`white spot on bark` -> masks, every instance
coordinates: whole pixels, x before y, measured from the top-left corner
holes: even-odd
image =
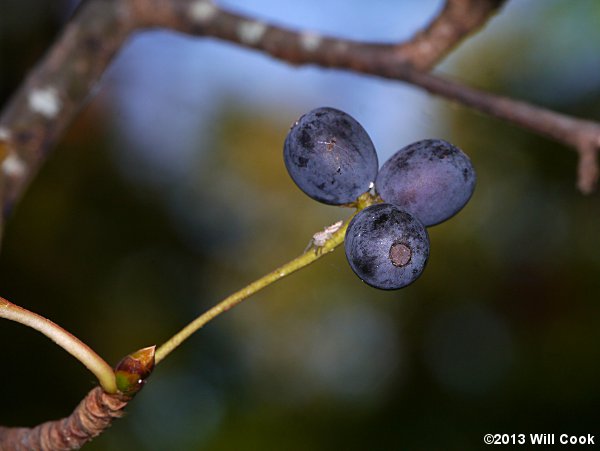
[[[24,175],[26,170],[26,164],[14,153],[12,153],[6,157],[2,164],[2,170],[5,175],[12,177],[20,177]]]
[[[237,34],[240,40],[244,44],[249,45],[253,45],[259,42],[263,36],[267,29],[267,25],[265,23],[256,21],[245,21],[240,24],[238,29]]]
[[[4,127],[0,127],[0,140],[6,140],[10,139],[10,134],[11,136],[10,130]]]
[[[44,116],[49,119],[55,117],[60,110],[62,105],[56,88],[51,87],[47,87],[42,89],[34,89],[29,93],[28,100],[28,104],[31,110]]]
[[[320,45],[322,41],[322,36],[316,33],[312,32],[303,32],[300,37],[300,42],[301,46],[304,50],[308,52],[312,52],[316,50]]]
[[[190,5],[189,9],[189,13],[192,20],[196,22],[203,23],[209,22],[211,20],[217,15],[218,9],[212,1],[208,0],[198,0]]]

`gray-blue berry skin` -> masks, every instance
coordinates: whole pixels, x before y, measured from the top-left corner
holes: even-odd
[[[427,139],[410,144],[397,152],[382,166],[376,180],[376,190],[383,200],[393,204],[413,214],[426,226],[431,226],[445,221],[461,210],[471,197],[475,189],[476,175],[469,157],[458,148],[443,140],[437,139]]]
[[[301,117],[291,128],[284,143],[284,162],[291,177],[301,190],[312,198],[325,204],[338,205],[354,202],[360,195],[369,190],[377,175],[378,163],[376,151],[370,137],[361,125],[349,115],[335,108],[324,107],[313,110]]]
[[[352,269],[360,279],[373,287],[388,290],[398,289],[409,285],[419,277],[426,265],[429,254],[429,238],[425,227],[415,217],[391,204],[384,203],[370,206],[361,211],[353,218],[348,227],[345,238],[345,250],[347,259]],[[394,264],[391,254],[392,246],[405,246],[409,251],[410,259],[403,265]]]

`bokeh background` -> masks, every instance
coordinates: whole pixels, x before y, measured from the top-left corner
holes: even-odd
[[[301,252],[314,232],[350,214],[348,210],[320,205],[303,195],[286,175],[281,146],[289,126],[301,114],[317,106],[333,106],[349,112],[369,130],[382,163],[397,149],[417,139],[440,136],[468,152],[478,173],[478,187],[469,205],[454,219],[430,229],[432,248],[429,266],[416,284],[397,292],[371,290],[352,274],[340,249],[305,270],[269,288],[207,326],[158,367],[145,389],[128,408],[129,414],[89,446],[90,450],[184,450],[479,449],[485,433],[593,433],[600,441],[600,195],[583,196],[575,190],[576,154],[560,145],[401,84],[344,72],[308,67],[296,68],[227,43],[153,30],[133,38],[106,73],[98,91],[58,145],[8,222],[0,259],[0,294],[65,326],[113,364],[130,351],[163,341],[212,304]],[[512,0],[483,32],[464,43],[436,71],[479,87],[528,100],[577,116],[600,120],[600,5],[595,0]],[[17,324],[0,321],[0,425],[31,425],[68,414],[95,382],[86,369],[42,336]],[[310,0],[294,2],[228,0],[219,3],[279,23],[357,39],[395,41],[409,37],[435,14],[443,2]],[[0,102],[5,103],[30,67],[39,59],[70,15],[77,3],[2,0],[0,15]]]

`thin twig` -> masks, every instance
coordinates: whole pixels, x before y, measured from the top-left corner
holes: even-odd
[[[445,3],[443,11],[426,27],[406,43],[399,46],[399,52],[407,55],[414,69],[422,71],[428,71],[443,59],[465,37],[484,25],[492,14],[496,13],[507,0],[450,0]]]
[[[309,265],[333,250],[344,242],[345,233],[353,215],[330,236],[322,246],[311,247],[302,254],[265,275],[243,288],[232,294],[196,318],[176,334],[164,343],[156,350],[155,359],[156,365],[192,335],[213,319],[234,307],[254,294],[276,282]],[[363,195],[361,209],[377,201],[369,196]]]
[[[579,159],[577,177],[577,186],[582,193],[589,194],[595,189],[598,178],[598,152],[600,148],[600,123],[593,121],[577,118],[533,105],[529,103],[497,95],[465,85],[447,78],[442,78],[429,73],[414,71],[408,71],[405,76],[407,81],[421,87],[431,93],[436,94],[497,118],[502,119],[571,147],[577,151]]]
[[[0,318],[4,318],[25,325],[45,335],[73,356],[83,364],[97,377],[102,388],[108,393],[115,393],[117,389],[114,372],[110,365],[88,346],[72,334],[48,319],[17,305],[13,304],[0,296]]]

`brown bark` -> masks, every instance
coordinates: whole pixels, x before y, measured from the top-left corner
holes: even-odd
[[[87,394],[70,416],[59,420],[46,422],[31,428],[12,428],[0,427],[0,449],[4,451],[57,451],[78,449],[108,428],[114,419],[124,416],[124,410],[130,399],[120,395],[109,395],[97,386]]]

